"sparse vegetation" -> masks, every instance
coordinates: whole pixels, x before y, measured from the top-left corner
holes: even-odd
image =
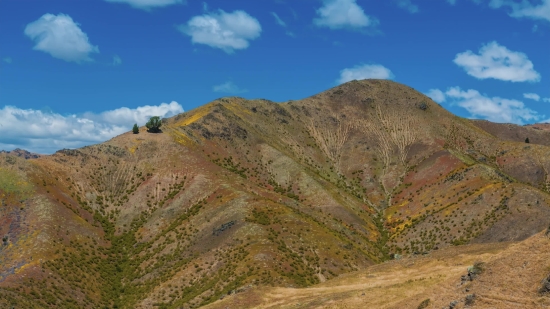
[[[396,96],[391,82],[366,80],[353,89],[341,88],[305,100],[279,104],[267,101],[226,98],[166,121],[152,116],[146,126],[150,132],[160,132],[161,123],[165,134],[139,138],[125,133],[104,144],[65,150],[31,161],[0,153],[1,250],[0,305],[34,308],[195,308],[271,287],[300,287],[296,294],[322,282],[321,288],[359,273],[380,262],[396,259],[384,265],[406,265],[410,269],[440,252],[469,250],[470,246],[454,247],[449,246],[524,238],[548,226],[546,157],[535,152],[547,146],[525,148],[520,137],[513,142],[495,139],[466,120],[446,115],[436,104],[423,107],[425,97],[403,87]],[[440,301],[419,288],[453,280],[453,287],[473,259],[449,266],[449,273],[437,269],[438,277],[429,278],[426,272],[413,276],[404,271],[399,280],[387,282],[391,291],[416,290],[420,296],[406,306],[414,306],[429,295],[429,306],[440,306]],[[540,159],[532,168],[522,156],[528,152]],[[468,273],[478,275],[485,267],[477,262]],[[363,273],[361,281],[377,280]],[[484,280],[494,273],[486,271]],[[468,287],[478,282],[467,280]]]

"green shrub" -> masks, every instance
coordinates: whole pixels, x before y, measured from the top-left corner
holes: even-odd
[[[160,130],[161,124],[162,126],[161,120],[159,116],[152,116],[146,124],[147,129],[148,127],[148,132],[155,133],[161,132]]]
[[[418,309],[424,309],[428,307],[430,303],[430,299],[425,299],[425,300],[421,302],[417,308]]]

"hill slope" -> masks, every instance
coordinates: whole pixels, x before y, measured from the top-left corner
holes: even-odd
[[[548,190],[549,148],[543,144],[531,144],[495,137],[494,132],[471,121],[454,116],[412,88],[389,81],[369,80],[350,82],[305,99],[281,103],[227,97],[163,121],[162,134],[124,134],[104,143],[28,160],[0,153],[0,188],[2,192],[0,266],[0,305],[12,304],[29,308],[97,308],[101,306],[124,308],[173,308],[202,306],[245,286],[305,287],[403,255],[418,254],[455,245],[523,240],[547,227],[550,220]]]
[[[364,308],[449,308],[452,302],[455,309],[470,308],[549,308],[548,287],[542,289],[548,281],[548,271],[550,264],[547,258],[550,249],[548,237],[541,233],[521,242],[514,243],[506,242],[502,243],[478,244],[447,248],[422,256],[413,256],[372,266],[311,287],[300,289],[281,287],[245,287],[242,292],[227,296],[222,300],[206,306],[205,309],[240,308],[321,308],[325,309]],[[482,272],[476,275],[472,280],[468,279],[468,271],[475,265],[481,265]],[[425,303],[425,307],[420,306]]]

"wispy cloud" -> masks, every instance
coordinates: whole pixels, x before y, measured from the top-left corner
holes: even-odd
[[[210,13],[193,17],[184,25],[179,25],[177,28],[180,32],[191,37],[192,43],[204,44],[214,48],[218,48],[223,50],[227,53],[232,53],[236,50],[245,49],[249,47],[249,41],[253,40],[259,37],[262,30],[260,24],[257,19],[247,14],[246,12],[238,10],[231,13],[220,10],[216,13]]]
[[[373,27],[377,26],[379,22],[376,18],[366,15],[364,11],[356,2],[356,0],[323,0],[324,5],[316,11],[318,17],[313,20],[314,24],[319,27],[327,27],[331,29],[342,29],[346,28],[353,29],[360,29],[368,27]]]
[[[11,57],[5,57],[1,59],[3,60],[2,61],[6,63],[11,64],[13,61]]]
[[[398,6],[398,7],[408,11],[408,12],[413,14],[419,12],[419,7],[411,2],[411,0],[394,0]]]
[[[121,3],[125,3],[135,8],[145,10],[150,10],[151,8],[160,7],[165,7],[170,5],[179,4],[184,4],[187,2],[184,0],[105,0],[106,2]]]
[[[4,106],[0,111],[0,125],[4,128],[4,132],[0,138],[0,149],[10,150],[16,148],[22,148],[33,152],[49,154],[63,148],[75,148],[105,141],[115,136],[131,130],[133,124],[144,125],[151,116],[169,117],[183,112],[182,106],[176,102],[150,106],[148,105],[131,109],[124,107],[99,113],[86,113],[79,115],[63,115],[49,111],[43,111],[31,109],[22,109],[12,106]]]
[[[387,68],[381,65],[375,64],[361,64],[363,65],[358,65],[351,68],[347,68],[340,71],[340,77],[337,81],[338,85],[339,84],[354,80],[371,79],[369,78],[378,79],[392,79],[394,76],[392,72]]]
[[[113,66],[117,66],[122,64],[122,60],[119,55],[114,55],[113,58],[112,64]]]
[[[232,82],[231,81],[227,81],[227,82],[214,86],[213,86],[212,90],[215,92],[224,93],[235,94],[249,92],[247,91],[249,90],[240,88]]]
[[[486,79],[491,78],[505,81],[518,82],[536,82],[540,80],[540,74],[535,70],[532,62],[528,59],[527,55],[521,52],[512,51],[494,41],[484,45],[479,51],[478,55],[469,50],[465,52],[457,54],[453,62],[461,67],[470,75],[479,79]]]
[[[283,27],[286,27],[287,26],[285,22],[274,12],[272,12],[270,13],[274,16],[276,23]]]
[[[70,62],[74,62],[91,61],[90,54],[99,52],[98,46],[94,46],[89,42],[88,37],[73,20],[69,15],[61,14],[56,15],[50,14],[45,14],[37,20],[28,24],[23,32],[36,43],[33,49],[48,53],[55,58],[61,59]]]

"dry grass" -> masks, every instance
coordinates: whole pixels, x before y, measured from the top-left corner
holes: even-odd
[[[441,308],[453,301],[458,301],[456,308],[467,308],[464,301],[467,294],[475,294],[474,308],[547,308],[550,304],[550,299],[536,294],[542,279],[546,277],[550,271],[550,240],[542,234],[538,234],[522,242],[462,246],[445,249],[422,257],[412,257],[372,266],[362,271],[346,274],[311,288],[300,289],[284,288],[252,288],[245,292],[231,296],[205,307],[209,309],[234,308],[260,308],[264,309],[287,308],[319,308],[328,309],[361,308],[416,308],[424,299],[431,299],[428,308]],[[473,281],[461,282],[461,276],[466,275],[468,266],[472,265],[478,260],[486,263],[486,270]]]

